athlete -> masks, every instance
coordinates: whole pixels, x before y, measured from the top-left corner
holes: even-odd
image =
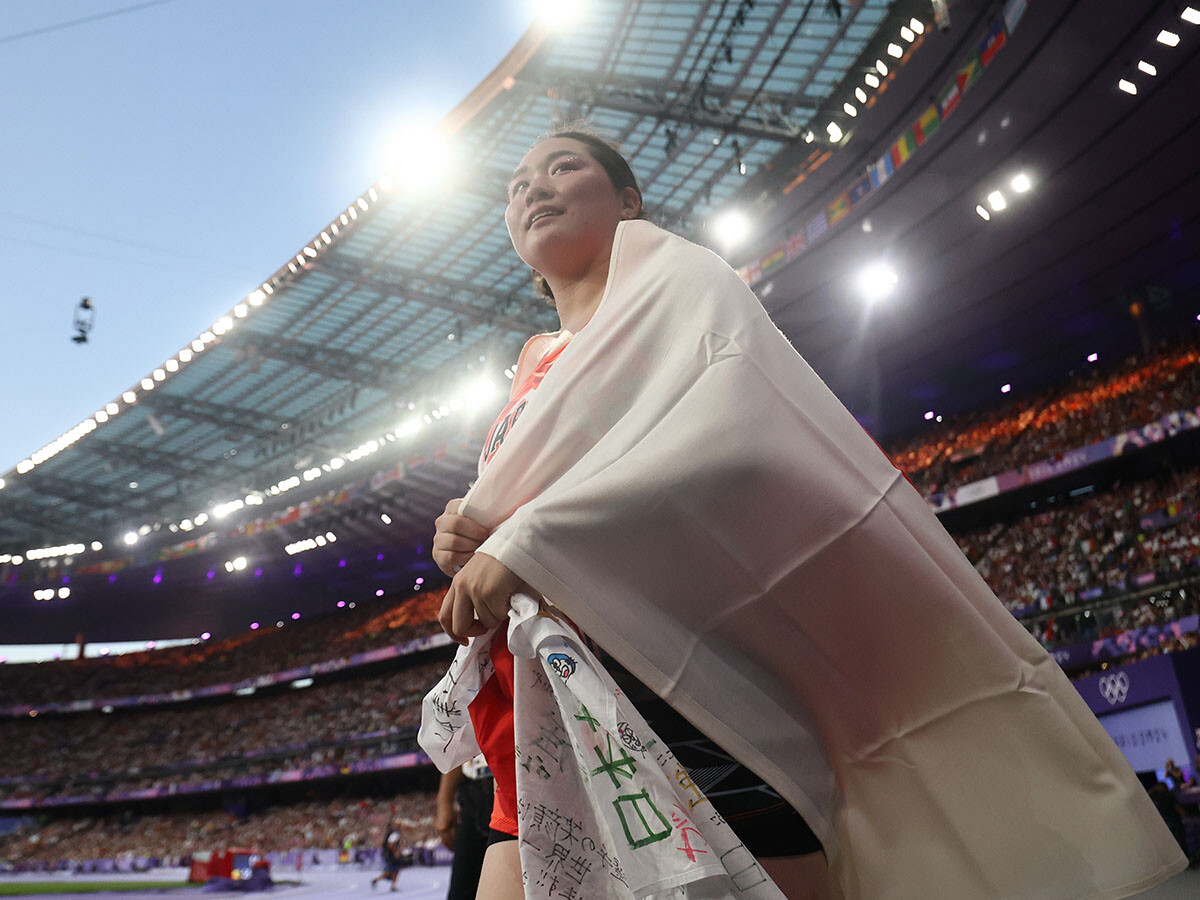
[[[521,353],[509,401],[489,431],[481,457],[482,472],[518,423],[527,402],[576,333],[585,327],[598,306],[605,287],[613,238],[619,222],[645,217],[640,188],[627,162],[614,148],[588,132],[567,129],[542,140],[520,162],[508,187],[507,227],[519,256],[533,267],[535,289],[557,309],[562,327],[557,333],[532,337]],[[709,798],[790,900],[826,898],[826,861],[820,843],[799,814],[758,776],[747,770],[608,657],[605,665],[650,724],[687,768],[719,774],[705,781]],[[478,742],[495,776],[496,790],[489,843],[480,880],[479,900],[514,900],[523,896],[517,842],[517,802],[514,748],[512,658],[505,640],[496,639],[490,649],[496,672],[469,708]],[[454,498],[436,523],[433,558],[454,580],[439,617],[447,632],[461,641],[505,624],[510,596],[519,590],[532,591],[495,559],[473,551],[489,536],[485,528],[457,512],[460,501]]]

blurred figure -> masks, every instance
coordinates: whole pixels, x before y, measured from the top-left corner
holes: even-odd
[[[401,838],[399,832],[393,829],[393,822],[388,823],[382,848],[384,871],[370,882],[373,891],[378,882],[387,879],[391,882],[390,890],[393,892],[397,891],[396,881],[402,865]]]
[[[490,836],[490,825],[495,787],[491,772],[482,756],[478,755],[463,766],[441,776],[436,804],[435,827],[442,842],[454,852],[447,900],[475,900],[483,860]]]

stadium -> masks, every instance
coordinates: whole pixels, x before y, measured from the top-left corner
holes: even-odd
[[[1184,4],[953,0],[737,0],[590,0],[568,21],[537,20],[490,75],[440,121],[435,157],[472,160],[466,174],[390,172],[345,201],[290,258],[262,260],[262,281],[183,347],[154,347],[161,361],[117,396],[93,396],[97,412],[0,473],[0,754],[0,894],[136,889],[144,896],[189,896],[215,877],[246,886],[266,864],[279,892],[303,896],[370,895],[389,832],[406,847],[398,890],[416,898],[445,897],[451,853],[434,828],[439,772],[417,741],[423,702],[459,649],[437,620],[451,582],[431,559],[434,520],[476,480],[480,449],[507,398],[526,339],[559,327],[554,308],[538,298],[503,226],[511,169],[546,130],[582,119],[629,157],[654,224],[718,253],[754,293],[772,321],[912,484],[1013,618],[1050,654],[1137,774],[1189,859],[1200,859],[1200,190],[1199,11]],[[1162,899],[1195,896],[1200,876],[1191,868],[1142,895]]]

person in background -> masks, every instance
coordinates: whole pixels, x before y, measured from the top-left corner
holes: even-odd
[[[495,782],[481,753],[468,763],[441,776],[436,804],[435,827],[443,843],[454,852],[447,900],[475,900],[483,860],[489,841]]]
[[[382,847],[384,870],[370,882],[373,891],[379,881],[390,880],[391,884],[390,890],[394,892],[398,890],[396,883],[402,865],[401,850],[401,838],[399,832],[393,829],[393,823],[390,821],[385,831],[385,837]]]

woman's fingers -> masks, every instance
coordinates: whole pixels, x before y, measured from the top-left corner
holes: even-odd
[[[457,642],[465,645],[466,641],[455,632],[453,625],[453,611],[457,593],[457,584],[452,581],[439,610],[438,619],[439,624],[448,635]]]
[[[435,535],[432,546],[434,550],[440,550],[458,552],[473,552],[481,545],[482,541],[466,536],[450,532],[439,532]]]
[[[466,644],[466,638],[483,634],[487,631],[476,619],[476,614],[472,599],[468,592],[460,588],[456,591],[451,611],[452,630],[450,635],[461,643]]]
[[[472,553],[445,553],[438,551],[434,551],[433,558],[441,571],[446,575],[453,576],[465,566],[469,562],[473,555]]]
[[[447,533],[457,534],[481,544],[489,535],[489,530],[477,522],[467,517],[449,513],[445,513],[435,519],[435,529],[438,534]]]

